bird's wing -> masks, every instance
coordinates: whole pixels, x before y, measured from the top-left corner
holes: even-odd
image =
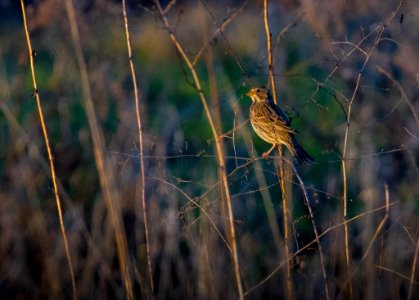
[[[290,126],[290,123],[288,119],[285,114],[278,106],[273,103],[265,103],[266,107],[269,112],[270,117],[273,121],[274,123],[279,124],[288,132],[297,133],[297,131]]]

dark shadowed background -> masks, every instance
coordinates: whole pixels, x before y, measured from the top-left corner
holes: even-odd
[[[290,117],[301,144],[316,160],[317,164],[298,167],[310,198],[321,239],[330,299],[349,299],[348,277],[352,283],[354,299],[402,299],[419,297],[419,272],[414,263],[419,251],[419,186],[418,182],[419,136],[419,4],[415,1],[351,1],[269,0],[268,13],[271,28],[275,78],[279,104]],[[220,208],[220,182],[212,133],[199,96],[188,68],[175,48],[151,1],[127,1],[134,60],[140,92],[140,105],[144,130],[145,193],[148,207],[151,261],[155,286],[153,294],[149,291],[143,216],[139,190],[140,164],[134,93],[129,65],[121,1],[92,0],[74,1],[84,57],[86,61],[96,116],[103,131],[107,174],[115,180],[116,201],[121,207],[136,298],[181,299],[237,299],[237,293],[230,253],[224,241],[226,220]],[[225,148],[229,189],[232,199],[242,282],[249,299],[285,298],[284,255],[273,237],[284,236],[281,192],[274,160],[263,161],[261,154],[271,147],[255,135],[247,121],[251,101],[245,94],[253,85],[268,85],[267,47],[263,16],[263,1],[179,1],[167,13],[171,28],[191,59],[197,58],[195,66]],[[1,0],[0,9],[0,294],[9,299],[70,299],[72,289],[46,152],[33,91],[27,47],[19,1]],[[77,294],[80,299],[125,299],[112,226],[109,220],[95,162],[89,123],[84,107],[80,73],[76,58],[64,0],[25,1],[39,91],[54,158],[68,239],[75,273]],[[317,243],[298,251],[316,238],[299,184],[290,169],[287,155],[286,180],[292,218],[292,290],[296,299],[325,299],[324,281]],[[348,214],[349,246],[351,277],[347,272],[344,237],[342,159],[349,104],[352,98],[346,157]],[[279,234],[268,220],[268,213],[273,211]],[[389,191],[386,217],[385,184]]]

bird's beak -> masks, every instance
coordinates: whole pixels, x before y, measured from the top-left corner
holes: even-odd
[[[251,90],[245,94],[248,96],[251,97],[255,94],[253,90]]]

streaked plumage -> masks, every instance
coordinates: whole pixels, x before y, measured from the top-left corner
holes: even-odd
[[[274,103],[269,90],[263,87],[254,87],[247,94],[252,100],[252,104],[250,108],[250,118],[251,124],[255,132],[264,140],[272,145],[271,149],[263,154],[263,157],[267,157],[272,150],[277,146],[282,144],[285,145],[292,154],[297,160],[299,164],[309,164],[314,162],[314,160],[298,143],[294,135],[294,134],[299,133],[291,127],[288,119],[279,107]]]

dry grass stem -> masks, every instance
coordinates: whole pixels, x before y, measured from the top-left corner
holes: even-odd
[[[247,159],[226,176],[229,178],[231,177],[239,171],[252,166],[256,178],[257,184],[260,188],[259,191],[261,195],[264,206],[270,229],[278,256],[278,259],[281,259],[281,255],[283,251],[283,240],[280,235],[280,230],[277,219],[275,211],[273,208],[273,203],[272,198],[267,187],[268,187],[267,179],[263,171],[262,158],[258,157],[259,158]],[[252,145],[251,143],[252,137],[249,132],[243,125],[248,123],[249,119],[246,119],[246,121],[241,123],[235,127],[243,137],[244,141],[250,141],[245,143],[247,153],[252,153]],[[239,120],[243,120],[244,116],[243,112],[238,106],[236,112],[238,116]],[[240,157],[236,156],[234,157],[228,157],[238,160],[242,160]]]
[[[318,237],[319,239],[325,236],[331,232],[335,230],[339,229],[346,223],[351,223],[371,214],[373,214],[386,209],[389,207],[398,204],[395,202],[389,204],[389,206],[386,205],[367,211],[355,216],[348,220],[332,226],[323,231]],[[254,286],[246,291],[244,295],[246,296],[248,295],[267,282],[282,269],[287,262],[284,260],[262,280]],[[317,236],[315,239],[310,242],[306,244],[297,251],[292,254],[288,259],[291,260],[304,251],[308,249],[318,242]]]
[[[154,0],[160,17],[172,40],[188,67],[193,77],[195,85],[201,99],[208,121],[210,125],[215,142],[218,164],[219,167],[224,190],[229,222],[229,231],[230,245],[232,250],[231,252],[233,263],[234,272],[236,280],[237,290],[240,299],[244,299],[243,293],[243,289],[240,274],[240,268],[238,256],[236,236],[234,225],[234,218],[228,183],[226,173],[224,155],[221,145],[220,139],[218,134],[210,111],[197,74],[195,68],[185,52],[183,48],[170,28],[168,21],[161,6],[159,0]]]
[[[272,35],[270,31],[268,19],[268,0],[264,0],[264,21],[266,37],[267,46],[268,54],[268,60],[269,76],[269,80],[271,87],[273,97],[275,105],[276,104],[278,104],[277,97],[275,82],[274,77],[274,68],[273,70],[274,65],[272,53]]]
[[[376,268],[382,270],[389,272],[398,276],[401,278],[406,280],[410,282],[411,278],[412,277],[407,276],[396,271],[383,266],[377,265],[375,265]],[[419,281],[414,281],[411,283],[418,285],[419,285]]]
[[[140,156],[140,180],[139,184],[140,188],[141,202],[143,209],[143,215],[144,225],[146,244],[147,260],[149,281],[151,291],[154,292],[154,285],[152,268],[151,263],[150,241],[149,234],[148,220],[147,205],[145,197],[145,176],[144,155],[143,132],[141,117],[139,94],[136,73],[133,61],[132,51],[129,27],[127,14],[126,7],[126,0],[122,0],[122,8],[125,27],[126,38],[127,42],[127,46],[130,68],[134,90],[135,100],[136,116],[138,131],[138,136]]]
[[[286,275],[286,291],[287,299],[293,299],[294,297],[292,278],[292,261],[288,259],[290,255],[290,248],[292,245],[290,223],[291,225],[291,207],[289,202],[286,196],[285,177],[284,166],[282,146],[278,146],[279,159],[277,165],[277,172],[279,179],[280,186],[281,190],[282,200],[283,225],[284,243],[285,258],[288,262],[286,268],[285,277]]]
[[[350,124],[353,105],[355,99],[359,89],[362,76],[365,69],[372,55],[380,41],[386,25],[394,18],[404,1],[400,1],[398,7],[393,11],[391,15],[384,23],[377,26],[375,30],[366,35],[357,45],[352,44],[354,48],[345,56],[348,57],[353,53],[353,51],[357,50],[364,54],[365,58],[362,66],[358,73],[355,86],[353,90],[351,98],[349,100],[346,116],[346,126],[342,150],[342,167],[343,189],[343,218],[346,222],[348,211],[348,201],[347,197],[348,191],[347,163],[348,140],[349,136]],[[347,272],[348,278],[351,279],[351,266],[350,243],[349,230],[345,222],[344,231],[345,253]],[[371,34],[376,33],[375,42],[368,52],[361,49],[362,43],[368,39]],[[351,300],[353,297],[353,292],[352,281],[349,279],[349,292]],[[328,80],[338,67],[337,64],[335,68],[326,80]]]
[[[34,57],[35,53],[32,49],[31,41],[28,28],[24,0],[20,0],[25,33],[29,54],[30,65],[32,77],[34,90],[34,95],[36,99],[37,107],[45,143],[50,165],[51,177],[53,185],[55,198],[56,202],[58,215],[60,223],[60,227],[65,249],[71,280],[72,286],[72,293],[73,299],[76,299],[76,284],[72,262],[65,226],[64,224],[60,198],[58,188],[53,155],[51,149],[47,130],[44,118],[44,114],[42,108],[41,101],[37,84],[34,61]]]
[[[352,280],[354,276],[358,271],[363,261],[365,261],[371,250],[373,245],[378,237],[378,236],[382,231],[385,225],[389,218],[390,204],[389,193],[387,184],[384,185],[385,193],[385,214],[374,233],[369,242],[366,249],[363,254],[360,260],[358,265],[352,272],[348,278],[343,286],[342,292],[344,289]]]
[[[417,49],[419,34],[414,25],[419,19],[412,1],[336,1],[327,6],[323,1],[208,1],[74,1],[16,1],[0,1],[0,57],[0,237],[0,295],[6,299],[46,298],[65,299],[218,299],[231,298],[332,299],[419,298],[419,269],[418,162],[419,133]],[[273,139],[268,148],[265,139],[278,129],[277,117],[286,119],[293,142],[299,136],[309,153],[316,156],[316,163],[298,166],[302,159],[278,143],[287,141]],[[269,99],[281,112],[257,115],[258,92],[256,87],[267,86]],[[258,131],[258,120],[267,125]]]
[[[382,68],[383,67],[378,67],[378,72],[379,72],[386,76],[399,90],[403,100],[405,101],[412,113],[416,122],[417,127],[419,128],[419,119],[415,108],[413,104],[409,99],[405,91],[398,81],[387,71]]]
[[[249,0],[245,0],[240,7],[236,10],[228,17],[223,21],[221,25],[217,27],[217,28],[212,35],[202,47],[200,48],[192,61],[192,65],[194,65],[195,66],[205,51],[211,43],[218,35],[218,34],[222,33],[229,24],[243,11],[248,1]]]
[[[80,73],[83,97],[83,102],[90,128],[92,136],[95,160],[101,187],[104,194],[105,203],[109,214],[110,221],[113,227],[116,243],[119,262],[127,299],[134,299],[132,285],[132,281],[130,271],[126,236],[124,230],[121,217],[121,210],[117,198],[113,176],[107,169],[104,150],[104,140],[103,133],[99,125],[95,111],[89,81],[89,77],[85,60],[83,54],[77,20],[72,0],[66,0],[65,4],[70,26],[71,34],[76,54],[76,57]]]
[[[169,186],[174,189],[180,193],[191,203],[198,208],[199,208],[202,213],[206,216],[212,227],[229,250],[231,252],[232,250],[230,246],[218,227],[215,222],[206,210],[196,201],[191,197],[185,193],[182,189],[179,188],[175,185],[161,178],[153,177],[149,178],[163,183]]]
[[[298,180],[303,193],[306,205],[308,209],[313,228],[313,229],[318,247],[319,254],[320,260],[320,265],[321,265],[324,282],[325,292],[326,299],[330,299],[329,293],[329,289],[328,285],[326,268],[325,265],[325,261],[321,244],[320,239],[321,235],[319,235],[315,221],[314,214],[312,210],[309,198],[304,183],[301,178],[296,168],[292,163],[292,167],[294,171],[294,173]]]
[[[285,282],[287,299],[293,299],[293,289],[291,273],[291,261],[288,259],[290,251],[289,248],[290,244],[290,210],[288,207],[288,201],[286,197],[285,180],[284,163],[282,145],[279,145],[278,148],[279,157],[278,164],[278,176],[280,184],[282,197],[282,203],[284,223],[284,245],[285,257],[288,262],[286,270],[286,278]],[[272,90],[273,97],[275,105],[279,105],[277,99],[277,95],[274,76],[274,63],[272,53],[272,35],[270,31],[269,23],[268,18],[268,0],[264,0],[264,21],[266,36],[268,59],[269,79]]]
[[[412,264],[411,274],[409,280],[409,288],[408,295],[407,299],[409,300],[412,299],[413,295],[414,287],[415,289],[414,284],[419,284],[416,280],[415,282],[415,277],[418,259],[419,253],[419,240],[418,238],[416,245],[414,254],[414,258]]]
[[[370,59],[380,40],[384,30],[384,26],[383,24],[379,26],[373,31],[376,32],[375,42],[371,48],[368,52],[365,58],[362,66],[358,73],[355,86],[350,99],[349,100],[348,107],[346,115],[346,126],[344,136],[342,155],[342,167],[343,189],[343,218],[345,222],[347,220],[348,210],[348,201],[347,197],[348,191],[347,166],[347,160],[348,142],[350,126],[351,117],[353,106],[354,101],[360,86],[361,79],[364,71]],[[347,274],[348,278],[351,278],[351,264],[350,243],[349,230],[346,224],[344,227],[345,258],[346,260]],[[349,293],[350,299],[353,299],[353,292],[352,279],[349,282]],[[360,44],[359,44],[355,46],[354,45],[353,49],[360,49]]]

